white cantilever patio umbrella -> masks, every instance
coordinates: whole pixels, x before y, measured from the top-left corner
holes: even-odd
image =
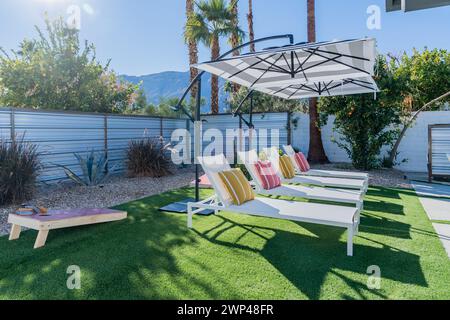
[[[287,99],[297,99],[326,96],[357,94],[378,91],[378,87],[373,79],[376,54],[376,39],[360,39],[358,40],[351,40],[291,45],[281,47],[269,48],[259,52],[195,65],[199,69],[216,75],[224,79],[255,90]]]
[[[194,123],[195,131],[195,159],[202,154],[200,108],[200,90],[198,90],[196,119],[190,116],[188,111],[184,109],[181,103],[197,81],[201,85],[200,79],[203,73],[207,72],[218,76],[226,80],[260,92],[287,99],[301,99],[315,97],[358,94],[367,93],[376,93],[378,88],[373,78],[376,55],[376,39],[360,39],[315,43],[305,43],[265,49],[259,52],[228,58],[221,58],[217,60],[193,65],[202,71],[190,85],[184,94],[177,107],[185,112]],[[177,203],[161,209],[161,211],[186,212],[186,202],[193,202],[189,200],[182,203]],[[293,35],[281,35],[257,40],[253,43],[272,39],[289,37],[293,43]],[[229,51],[225,56],[251,43],[251,42]],[[196,198],[198,198],[199,179],[196,179]],[[249,127],[254,128],[250,120]],[[252,97],[250,93],[246,98]],[[236,114],[242,116],[237,110]]]

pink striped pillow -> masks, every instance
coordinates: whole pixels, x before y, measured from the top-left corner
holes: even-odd
[[[258,161],[255,165],[256,170],[262,183],[263,188],[266,190],[270,190],[281,186],[281,179],[276,173],[273,167],[272,166],[271,162],[267,161]]]
[[[302,172],[306,172],[310,171],[311,168],[306,158],[303,153],[300,152],[295,154],[295,159]]]

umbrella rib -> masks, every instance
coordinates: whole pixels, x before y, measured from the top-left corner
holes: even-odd
[[[323,53],[338,55],[340,55],[340,56],[354,59],[366,61],[370,62],[371,61],[370,59],[361,57],[355,56],[339,53],[334,52],[320,49],[321,48],[317,48],[316,52],[317,51]]]
[[[271,70],[269,70],[270,72],[279,73],[285,74],[288,72],[279,70],[273,69],[268,68]],[[268,69],[259,68],[259,67],[257,68],[253,67],[250,69],[255,70],[261,71],[265,71]]]
[[[327,89],[332,90],[339,87],[344,86],[344,85],[350,83],[346,80],[342,81],[344,82],[338,83],[335,85]]]
[[[346,66],[350,68],[364,73],[370,75],[370,73],[364,70],[354,66],[352,66],[348,64],[338,60],[336,60],[342,57],[342,55],[338,54],[339,55],[334,58],[330,58],[317,53],[314,54],[325,59],[327,59],[328,60],[323,62],[325,63],[331,61],[333,61],[339,64]]]
[[[330,62],[334,61],[338,62],[335,60],[339,58],[337,57],[323,61],[320,62],[314,65],[308,67],[302,70],[306,71],[310,69],[314,68],[327,63]]]
[[[363,83],[369,85],[370,85],[374,84],[370,82],[357,79],[352,79],[352,81],[357,82]]]
[[[289,69],[291,69],[290,65],[284,53],[284,51],[282,54],[285,61]],[[290,71],[289,73],[291,73]]]
[[[319,48],[316,48],[312,51],[314,52],[309,52],[308,51],[309,55],[305,60],[303,63],[301,63],[299,67],[296,71],[300,70],[300,69],[304,70],[303,67],[306,63],[314,54],[317,50]]]
[[[303,89],[304,85],[302,85],[294,91],[288,98],[289,99],[290,99],[295,95],[302,89]]]
[[[297,54],[298,53],[294,51],[296,58],[299,64],[299,67],[295,70],[295,74],[296,73],[300,70],[303,74],[305,78],[306,81],[308,81],[308,78],[303,68],[303,64],[301,63],[299,58]]]
[[[255,84],[259,82],[266,73],[270,71],[268,69],[264,72],[257,78],[259,79],[257,79],[253,82],[249,88],[252,88]],[[276,64],[281,58],[282,56],[280,55],[270,67],[269,65],[269,68]]]
[[[372,87],[371,87],[364,85],[358,83],[353,80],[355,79],[349,79],[348,82],[364,88],[372,90],[376,90]]]
[[[275,67],[276,68],[280,70],[280,72],[285,73],[289,73],[291,72],[277,65],[273,64],[265,59],[258,57],[256,57],[256,58],[261,60],[266,63],[269,64],[269,68]],[[284,52],[282,55],[284,56]],[[277,61],[279,60],[278,58]]]
[[[331,85],[333,82],[333,80],[332,80],[327,84],[326,85],[324,81],[324,83],[325,89],[323,90],[326,90],[329,95],[331,96],[331,94],[328,88],[330,84]]]
[[[276,94],[277,94],[283,91],[292,87],[292,85],[289,85],[280,89],[273,93]]]
[[[228,78],[229,79],[234,77],[238,75],[243,72],[248,71],[246,70],[250,69],[264,61],[264,62],[269,63],[262,58],[256,57],[261,60],[257,62],[252,64],[249,66],[235,73]],[[276,53],[272,55],[267,58],[272,58],[272,57],[277,55],[277,53]]]

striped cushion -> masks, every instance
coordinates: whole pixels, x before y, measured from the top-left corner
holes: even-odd
[[[285,179],[293,179],[295,176],[295,169],[293,164],[289,156],[285,155],[284,155],[280,157],[280,167],[282,174],[283,175]]]
[[[267,161],[258,161],[255,165],[255,166],[259,179],[262,183],[262,187],[266,190],[270,190],[281,186],[281,180],[272,166],[271,162]]]
[[[306,160],[305,159],[304,155],[300,153],[296,153],[294,157],[298,167],[300,170],[300,171],[305,173],[309,171],[307,164],[304,160]]]
[[[311,170],[310,164],[309,163],[305,155],[301,152],[300,152],[296,154],[302,163],[303,165],[301,166],[302,170],[302,172],[307,172]]]
[[[247,202],[255,199],[255,195],[253,190],[250,184],[243,173],[240,169],[234,169],[226,171],[219,172],[219,176],[224,184],[232,199],[233,205],[241,205]]]

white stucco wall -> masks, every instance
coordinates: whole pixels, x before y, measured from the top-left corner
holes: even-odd
[[[428,126],[435,124],[450,124],[450,111],[441,111],[437,112],[425,112],[420,114],[416,122],[415,126],[408,131],[401,144],[399,150],[399,160],[407,159],[408,161],[399,165],[398,169],[408,172],[427,172],[428,156]],[[322,136],[325,150],[331,162],[351,162],[345,151],[339,148],[336,144],[332,142],[332,138],[340,139],[333,130],[334,124],[334,118],[330,117],[327,125],[322,130]],[[299,119],[297,128],[293,132],[293,144],[307,154],[309,147],[309,115],[297,113],[293,116]]]

